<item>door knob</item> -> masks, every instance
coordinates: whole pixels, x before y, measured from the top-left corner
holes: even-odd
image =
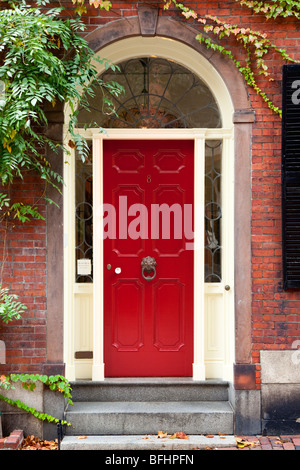
[[[116,274],[120,274],[121,273],[121,269],[122,268],[119,267],[115,268],[115,272]]]
[[[229,285],[225,285],[225,290],[228,291],[230,290],[230,286]]]

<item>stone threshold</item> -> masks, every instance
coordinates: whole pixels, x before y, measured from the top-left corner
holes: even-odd
[[[61,443],[61,450],[107,450],[114,451],[127,450],[134,451],[163,450],[167,451],[172,450],[192,450],[219,449],[227,447],[236,447],[236,440],[234,436],[228,435],[221,436],[215,435],[211,437],[207,437],[203,435],[189,435],[187,439],[182,439],[158,438],[153,435],[120,435],[96,436],[91,435],[87,436],[65,436]]]

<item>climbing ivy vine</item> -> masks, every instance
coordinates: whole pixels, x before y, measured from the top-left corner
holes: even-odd
[[[71,391],[72,390],[69,381],[64,376],[56,375],[51,376],[35,374],[10,374],[9,376],[3,375],[0,376],[0,389],[7,390],[15,389],[14,383],[20,382],[25,390],[35,391],[37,382],[40,382],[50,389],[50,390],[60,392],[67,399],[69,404],[73,406]],[[63,425],[69,425],[71,424],[64,420],[61,421],[53,416],[39,411],[20,400],[14,400],[0,393],[0,401],[4,401],[10,405],[18,408],[32,415],[36,418],[42,421],[47,421],[56,424],[60,422]]]
[[[188,2],[179,2],[176,0],[161,0],[165,10],[175,7],[182,15],[187,20],[193,19],[200,31],[196,36],[197,40],[208,48],[227,56],[232,60],[244,78],[247,83],[267,104],[270,109],[280,116],[282,113],[278,106],[274,105],[271,98],[261,88],[258,84],[257,76],[262,75],[270,81],[274,80],[270,72],[265,59],[270,52],[275,52],[279,54],[283,61],[298,63],[282,48],[278,48],[268,37],[266,33],[246,28],[241,25],[231,23],[230,18],[225,21],[216,16],[201,13],[201,2],[199,2],[199,11],[194,10],[187,6]],[[245,6],[251,10],[253,14],[265,15],[266,21],[278,19],[280,17],[286,18],[293,17],[298,20],[300,17],[300,1],[290,0],[271,0],[267,1],[249,0],[232,0],[237,4]],[[244,60],[236,58],[231,49],[227,47],[227,43],[226,39],[234,39],[244,52]],[[112,6],[110,1],[93,0],[89,0],[89,4],[107,10]],[[72,0],[74,4],[77,4],[76,10],[79,15],[86,12],[85,0]]]
[[[264,14],[267,19],[282,17],[286,18],[293,16],[299,19],[300,17],[300,2],[291,0],[274,0],[263,2],[265,1],[247,0],[235,0],[236,2],[246,6],[251,9],[252,9],[254,13]]]
[[[216,16],[201,13],[191,9],[176,0],[164,0],[165,5],[164,8],[169,9],[171,5],[175,6],[187,20],[191,18],[204,30],[198,34],[195,38],[209,49],[217,51],[231,59],[244,77],[248,85],[267,103],[268,107],[281,116],[281,110],[275,106],[270,98],[260,87],[257,82],[256,76],[261,75],[265,77],[270,81],[274,80],[265,59],[270,52],[277,52],[283,61],[296,62],[283,48],[279,48],[269,40],[265,32],[256,31],[248,28],[222,20]],[[263,14],[267,20],[274,19],[278,17],[289,17],[293,16],[298,19],[300,14],[300,2],[288,0],[272,0],[272,2],[268,2],[241,0],[234,0],[241,5],[244,5],[251,9],[254,14]],[[237,59],[232,51],[222,43],[227,39],[234,39],[244,52],[244,61]]]

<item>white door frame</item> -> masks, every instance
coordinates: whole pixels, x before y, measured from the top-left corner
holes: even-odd
[[[234,340],[233,327],[233,263],[223,260],[223,278],[221,283],[213,284],[204,284],[204,207],[205,141],[209,139],[222,139],[224,149],[223,158],[227,163],[223,165],[222,178],[227,190],[222,192],[227,195],[228,201],[223,201],[222,207],[223,215],[223,236],[224,244],[223,249],[233,254],[232,238],[233,221],[232,200],[232,191],[228,185],[233,181],[232,177],[233,169],[231,155],[233,155],[233,134],[231,129],[212,130],[204,128],[201,133],[197,130],[171,130],[150,129],[128,130],[109,129],[106,134],[100,134],[98,130],[85,131],[85,137],[93,140],[93,203],[94,211],[93,234],[93,296],[93,352],[92,381],[102,381],[105,377],[105,366],[103,354],[104,333],[103,324],[103,228],[102,224],[103,216],[102,208],[103,200],[103,140],[108,139],[152,140],[167,139],[185,139],[194,140],[194,185],[195,189],[194,200],[194,307],[194,351],[193,380],[205,380],[207,376],[206,368],[211,365],[206,363],[205,345],[207,341],[208,330],[205,315],[205,295],[223,295],[225,285],[231,285],[231,291],[224,294],[224,307],[223,324],[214,326],[223,330],[227,339],[224,352],[225,359],[220,366],[220,378],[230,379],[233,361]],[[68,319],[68,337],[66,342],[68,354],[67,367],[68,374],[75,380],[76,376],[74,365],[74,319],[72,313]],[[67,262],[68,271],[70,276],[70,265],[75,265],[74,258],[75,246],[72,242],[73,248],[73,255],[69,252],[69,259],[73,257],[73,262]],[[77,295],[85,292],[87,285],[77,286],[74,291]],[[66,215],[74,217],[74,211],[66,210]]]
[[[226,85],[216,71],[204,57],[182,43],[168,39],[156,37],[152,38],[125,39],[105,48],[100,54],[116,63],[133,57],[155,55],[175,60],[190,69],[208,84],[219,105],[224,128],[218,129],[110,129],[106,133],[100,133],[98,129],[76,130],[87,138],[93,140],[93,198],[94,216],[93,229],[94,233],[93,262],[94,274],[92,286],[75,284],[75,223],[74,219],[75,197],[75,154],[73,150],[65,169],[64,223],[65,227],[65,282],[64,343],[66,374],[70,381],[77,379],[74,357],[74,294],[86,293],[92,287],[93,301],[93,312],[92,327],[93,341],[92,380],[101,381],[105,379],[103,348],[103,232],[102,224],[103,182],[103,140],[108,138],[117,139],[187,139],[194,140],[194,174],[195,190],[194,203],[196,209],[194,215],[194,351],[193,380],[206,380],[208,368],[216,368],[212,375],[231,381],[234,358],[234,304],[233,300],[234,274],[233,218],[234,158],[233,106]],[[226,189],[222,206],[223,214],[223,255],[227,249],[227,262],[223,266],[223,276],[221,284],[204,284],[204,203],[205,139],[223,139],[223,158],[222,181]],[[211,363],[206,361],[207,328],[205,314],[205,297],[214,294],[224,297],[221,329],[224,339],[224,356],[219,360],[212,355]],[[65,142],[69,140],[67,120],[70,111],[66,108]],[[224,295],[224,285],[231,285],[231,290]],[[99,74],[102,71],[99,65]]]
[[[198,209],[194,211],[194,328],[194,350],[193,379],[198,380],[205,380],[204,347],[204,249],[204,193],[205,155],[204,151],[205,135],[186,131],[180,132],[172,130],[157,130],[150,129],[128,130],[121,132],[117,129],[110,129],[107,135],[99,134],[93,135],[93,166],[94,183],[93,188],[95,213],[94,211],[94,243],[93,247],[94,259],[93,295],[94,303],[93,321],[94,329],[94,359],[92,373],[92,380],[105,380],[105,366],[103,354],[103,344],[104,340],[103,321],[104,316],[103,307],[104,303],[103,280],[103,214],[101,210],[103,202],[103,140],[108,138],[115,139],[147,140],[176,139],[194,139],[194,178],[195,182],[194,207]]]

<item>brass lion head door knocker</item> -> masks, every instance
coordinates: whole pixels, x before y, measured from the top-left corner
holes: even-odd
[[[154,279],[156,275],[156,265],[157,265],[156,261],[154,257],[146,256],[148,257],[143,258],[142,263],[141,261],[142,271],[142,276],[145,280],[150,281]],[[153,272],[152,276],[146,276],[144,272],[149,273]]]

